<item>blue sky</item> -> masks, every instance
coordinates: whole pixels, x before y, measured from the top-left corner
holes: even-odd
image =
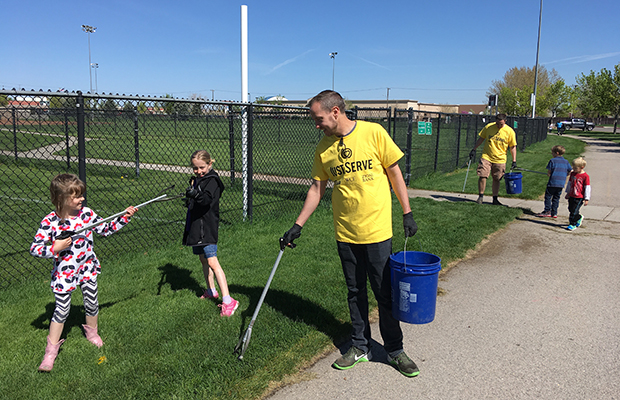
[[[408,0],[362,1],[228,0],[177,1],[109,0],[54,1],[31,0],[2,2],[2,37],[0,44],[0,88],[89,90],[88,36],[81,28],[82,23],[96,27],[96,32],[90,35],[92,62],[99,65],[93,85],[99,92],[158,96],[166,94],[187,98],[195,94],[214,100],[241,100],[240,31],[241,5],[248,5],[249,37],[249,97],[280,95],[296,100],[307,99],[322,90],[331,88],[333,73],[335,89],[349,99],[386,99],[389,87],[389,98],[448,104],[484,103],[487,89],[511,67],[535,66],[540,0],[446,0],[424,1]],[[577,75],[615,66],[620,62],[620,2],[616,0],[544,0],[539,62],[549,69],[554,68],[568,84],[573,84]],[[335,62],[328,55],[337,51]]]

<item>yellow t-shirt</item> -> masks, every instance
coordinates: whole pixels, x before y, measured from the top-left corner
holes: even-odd
[[[502,129],[498,129],[497,124],[495,122],[487,124],[480,132],[479,136],[485,139],[482,157],[492,163],[505,164],[507,159],[506,155],[508,147],[516,146],[516,135],[513,129],[507,125],[503,125]]]
[[[352,132],[343,138],[325,135],[316,147],[312,175],[313,179],[321,181],[330,180],[334,182],[332,201],[336,241],[357,244],[377,243],[392,238],[392,226],[391,209],[392,199],[386,169],[402,158],[403,153],[379,124],[362,121],[357,121],[356,126]]]

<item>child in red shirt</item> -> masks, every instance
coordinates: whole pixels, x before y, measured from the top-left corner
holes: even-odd
[[[566,199],[568,199],[569,207],[569,224],[566,230],[573,231],[583,223],[583,217],[580,213],[580,209],[582,205],[587,205],[590,199],[591,189],[590,182],[590,178],[588,174],[584,172],[586,162],[581,156],[572,161],[573,168],[568,181],[566,189]]]

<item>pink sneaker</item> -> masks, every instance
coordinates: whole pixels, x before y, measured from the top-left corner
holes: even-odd
[[[221,308],[221,312],[220,315],[223,316],[229,317],[233,315],[235,311],[238,307],[239,303],[237,300],[232,299],[232,300],[229,304],[225,304],[223,303],[217,306]]]
[[[212,295],[210,295],[208,290],[204,290],[203,296],[202,294],[200,297],[200,299],[217,299],[219,296],[219,294],[216,290],[215,293]]]

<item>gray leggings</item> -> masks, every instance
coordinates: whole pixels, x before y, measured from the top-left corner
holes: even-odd
[[[86,316],[97,316],[99,311],[98,296],[98,290],[97,281],[90,280],[81,284],[81,288],[83,296],[83,300]],[[71,304],[71,292],[67,293],[55,293],[55,300],[56,298],[55,309],[52,318],[52,322],[61,323],[65,323],[69,315]]]

